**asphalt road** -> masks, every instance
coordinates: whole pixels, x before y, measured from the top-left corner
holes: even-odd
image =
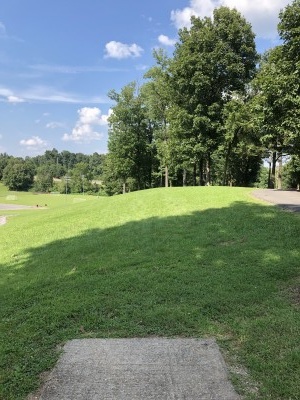
[[[285,190],[263,189],[257,189],[252,192],[252,195],[257,198],[276,205],[283,209],[294,212],[300,212],[300,192],[289,190]]]

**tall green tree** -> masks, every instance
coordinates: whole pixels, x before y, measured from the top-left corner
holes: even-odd
[[[89,168],[89,164],[85,162],[78,162],[70,172],[70,186],[72,193],[84,193],[92,188],[92,176],[91,172]]]
[[[222,185],[248,186],[257,181],[262,161],[263,153],[262,147],[260,143],[258,131],[259,121],[256,115],[255,104],[251,95],[243,96],[235,94],[229,102],[224,107],[223,115],[224,117],[224,123],[223,127],[224,133],[224,140],[220,147],[220,152],[224,154],[223,159],[224,166],[223,172]]]
[[[144,76],[148,81],[143,85],[142,90],[147,108],[149,118],[152,122],[154,130],[154,140],[155,148],[159,162],[159,173],[162,177],[164,173],[164,184],[167,188],[169,185],[169,173],[171,161],[170,153],[171,143],[169,128],[168,111],[172,102],[172,95],[170,83],[169,66],[170,60],[166,54],[162,49],[154,51],[153,55],[156,62],[156,65],[149,69]]]
[[[124,193],[129,179],[134,180],[136,189],[138,190],[151,187],[152,181],[152,149],[153,129],[146,112],[143,97],[137,87],[136,83],[131,83],[124,87],[119,94],[114,91],[109,92],[109,97],[116,102],[109,120],[109,134],[108,145],[110,164],[114,169],[115,175],[122,180]]]
[[[46,192],[50,191],[53,186],[53,179],[55,175],[53,165],[55,168],[55,164],[48,163],[50,164],[44,164],[36,168],[36,175],[34,183],[34,189],[37,191]]]
[[[5,186],[7,186],[9,190],[26,191],[32,187],[34,180],[34,176],[35,172],[34,167],[32,162],[26,161],[21,158],[11,158],[3,171],[3,175],[2,179]]]
[[[257,75],[253,83],[256,93],[254,101],[259,121],[260,140],[265,149],[266,154],[269,159],[270,170],[269,187],[273,189],[276,185],[275,179],[276,173],[276,167],[277,161],[281,158],[284,153],[289,153],[291,145],[287,131],[285,122],[291,106],[291,99],[289,94],[289,90],[291,82],[289,76],[285,74],[282,56],[282,46],[277,46],[264,55]]]
[[[284,123],[286,143],[290,146],[290,150],[291,154],[300,155],[300,77],[300,0],[295,0],[283,10],[281,12],[279,16],[280,20],[278,27],[279,34],[283,42],[281,53],[281,72],[285,80],[285,85],[284,100],[288,105],[284,111]]]
[[[221,132],[223,107],[231,98],[233,92],[239,92],[244,93],[247,84],[254,76],[257,57],[253,33],[250,24],[236,10],[232,10],[226,7],[221,7],[214,10],[213,18],[207,18],[203,19],[192,17],[192,25],[190,29],[179,30],[179,42],[176,48],[173,61],[171,65],[172,83],[174,90],[174,104],[171,123],[173,133],[178,135],[178,142],[183,150],[177,154],[183,154],[182,163],[191,162],[194,166],[194,170],[199,169],[199,183],[210,183],[211,156],[222,140]]]

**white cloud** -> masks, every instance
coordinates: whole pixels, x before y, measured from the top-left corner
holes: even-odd
[[[108,102],[107,98],[95,96],[96,97],[88,97],[71,93],[60,91],[52,87],[42,86],[35,86],[25,90],[16,90],[14,91],[8,88],[0,87],[0,101],[5,101],[11,103],[31,102],[32,103],[69,103],[78,104],[87,103],[91,104],[96,103],[106,103]]]
[[[91,108],[87,107],[85,107],[77,111],[80,117],[79,120],[82,124],[102,125],[106,125],[107,123],[107,116],[102,114],[100,109],[96,107]]]
[[[135,44],[125,44],[120,42],[114,41],[109,41],[105,46],[105,52],[106,50],[105,58],[117,58],[115,59],[133,58],[140,57],[143,51],[141,47],[134,43]]]
[[[149,67],[148,65],[142,64],[138,64],[140,65],[136,65],[136,67],[135,67],[137,71],[144,71],[148,69]]]
[[[285,8],[292,0],[205,0],[190,0],[189,6],[182,9],[173,10],[171,13],[171,19],[177,28],[190,27],[190,19],[192,15],[198,16],[202,18],[206,16],[211,16],[214,8],[221,6],[226,6],[232,8],[236,8],[252,25],[254,31],[258,37],[269,39],[273,39],[277,37],[277,31],[278,15],[281,9]]]
[[[48,143],[44,140],[37,136],[32,136],[32,137],[28,139],[24,139],[20,141],[20,145],[24,146],[25,147],[30,150],[38,150],[47,147]]]
[[[32,70],[37,71],[43,73],[68,74],[92,73],[105,72],[121,72],[125,70],[123,69],[117,68],[113,68],[101,66],[82,66],[60,65],[56,65],[38,64],[34,64],[36,65],[31,65],[28,67]]]
[[[50,122],[46,124],[46,128],[51,129],[61,128],[65,127],[65,124],[60,122],[52,121],[54,122]]]
[[[7,101],[10,103],[15,103],[13,104],[20,103],[21,103],[25,101],[25,100],[17,96],[11,95],[7,97]]]
[[[71,134],[65,133],[62,138],[63,141],[73,141],[78,143],[89,142],[96,140],[101,140],[103,137],[103,133],[98,132],[97,129],[99,126],[103,126],[107,125],[108,121],[107,121],[111,111],[106,115],[102,114],[100,109],[96,107],[85,107],[78,110],[79,119],[77,121],[73,129]]]
[[[159,34],[158,40],[162,45],[169,46],[174,46],[176,42],[176,39],[172,39],[165,35],[161,34],[160,36]]]
[[[12,90],[6,88],[0,87],[0,101],[2,101],[15,104],[18,103],[24,102],[24,99],[19,96],[16,96],[13,92]]]

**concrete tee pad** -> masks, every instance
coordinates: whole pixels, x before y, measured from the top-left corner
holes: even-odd
[[[136,339],[93,339],[73,340],[64,345],[64,352],[41,390],[40,400],[164,400],[181,400],[185,399],[194,400],[235,400],[239,398],[228,379],[225,364],[216,342],[212,339],[195,339],[140,338]]]

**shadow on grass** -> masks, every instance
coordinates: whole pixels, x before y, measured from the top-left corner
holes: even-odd
[[[235,203],[228,208],[210,209],[186,215],[163,218],[151,218],[103,230],[99,229],[89,230],[77,237],[53,242],[38,248],[28,248],[23,254],[15,254],[11,265],[0,265],[5,274],[1,292],[1,305],[3,316],[2,343],[3,399],[22,399],[37,385],[39,373],[52,367],[57,358],[57,346],[69,339],[85,337],[120,337],[173,336],[198,337],[213,336],[248,368],[252,376],[261,385],[254,398],[295,398],[299,392],[299,312],[284,293],[284,288],[294,285],[299,274],[300,254],[299,244],[300,218],[270,207],[246,203]]]

